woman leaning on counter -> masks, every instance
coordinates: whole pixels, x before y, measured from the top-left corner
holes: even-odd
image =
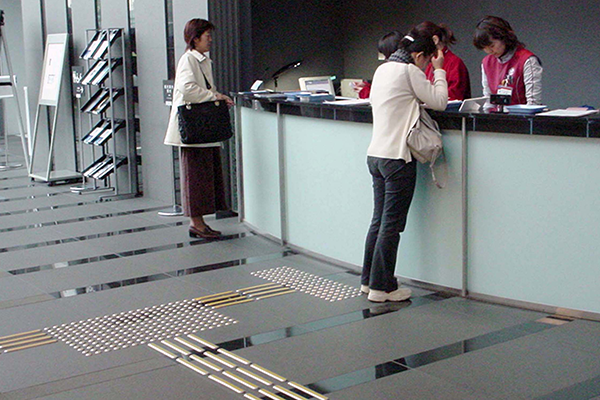
[[[542,104],[542,86],[541,82],[543,69],[539,58],[533,53],[525,48],[524,44],[519,41],[510,24],[502,18],[491,16],[486,16],[477,25],[473,41],[475,47],[489,54],[482,60],[482,76],[483,96],[489,96],[493,94],[511,94],[511,104]]]
[[[205,222],[203,216],[227,209],[224,191],[224,183],[221,162],[221,143],[215,143],[196,145],[183,145],[180,139],[177,108],[181,105],[188,103],[199,103],[218,100],[226,101],[228,105],[233,105],[233,101],[228,97],[218,92],[213,84],[212,62],[205,54],[211,49],[213,24],[203,19],[192,19],[186,23],[184,30],[184,39],[187,45],[186,51],[180,59],[177,67],[174,85],[173,105],[164,144],[180,147],[181,190],[184,215],[190,218],[189,235],[193,237],[208,238],[217,238],[221,233],[210,228]]]
[[[462,100],[471,98],[471,90],[469,74],[468,70],[462,59],[457,56],[450,50],[450,46],[458,42],[452,31],[446,26],[442,24],[437,25],[429,21],[426,21],[416,26],[416,29],[425,32],[432,37],[435,44],[444,54],[444,69],[447,73],[448,93],[449,100]],[[433,83],[434,79],[434,67],[430,63],[425,72],[428,79]]]
[[[368,300],[373,302],[402,301],[411,296],[411,289],[399,287],[394,274],[400,238],[400,233],[404,231],[410,206],[416,185],[416,161],[412,157],[407,144],[408,133],[420,117],[420,103],[425,102],[430,107],[437,110],[445,110],[448,99],[446,72],[443,68],[444,58],[442,51],[437,50],[431,36],[414,29],[400,41],[398,50],[389,57],[389,61],[378,67],[374,75],[371,93],[371,99],[373,118],[373,129],[371,142],[367,151],[367,165],[373,181],[374,205],[372,218],[366,239],[361,284],[361,291],[368,294]],[[435,79],[433,84],[427,79],[423,71],[431,61],[433,63]]]

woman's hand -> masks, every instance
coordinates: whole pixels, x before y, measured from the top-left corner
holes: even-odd
[[[354,92],[359,93],[367,84],[367,82],[363,81],[361,82],[351,82],[350,85],[351,87]]]
[[[444,59],[443,51],[439,48],[436,55],[431,59],[431,63],[434,69],[443,69]]]
[[[233,100],[229,97],[223,94],[219,93],[217,93],[216,96],[217,100],[224,101],[225,101],[228,106],[233,106],[234,104]]]

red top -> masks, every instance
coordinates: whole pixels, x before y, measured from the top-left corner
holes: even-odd
[[[366,81],[363,81],[364,87],[359,91],[358,96],[361,99],[368,99],[370,96],[371,87],[371,83]]]
[[[511,105],[518,104],[527,104],[526,92],[524,83],[523,72],[525,61],[535,54],[522,47],[518,47],[511,59],[505,63],[500,63],[499,59],[493,55],[489,55],[484,58],[482,62],[483,67],[491,94],[496,94],[500,85],[504,86],[508,86],[512,88],[512,92]]]
[[[444,64],[443,68],[446,72],[446,77],[448,85],[448,92],[449,100],[462,100],[471,98],[471,94],[469,74],[466,66],[462,60],[446,47],[443,49],[444,57]],[[433,68],[430,63],[427,67],[425,72],[428,79],[433,83],[434,79]]]

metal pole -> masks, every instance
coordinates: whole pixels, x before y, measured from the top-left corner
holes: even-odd
[[[238,200],[238,221],[243,222],[245,218],[244,197],[244,186],[243,181],[244,177],[243,170],[243,154],[241,120],[241,100],[239,96],[235,96],[235,113],[236,155],[237,166],[236,171],[237,194]]]
[[[51,131],[51,138],[49,152],[46,177],[46,182],[49,182],[51,177],[51,172],[53,165],[53,156],[55,141],[57,121],[58,119],[58,102],[55,110]]]
[[[277,103],[277,123],[278,145],[278,150],[279,176],[280,198],[281,237],[281,244],[286,245],[288,241],[288,232],[287,209],[286,187],[285,172],[285,139],[283,125],[283,119],[280,108],[281,104]]]
[[[461,162],[462,166],[462,286],[461,295],[465,298],[468,294],[468,199],[467,195],[468,195],[467,155],[468,148],[467,147],[467,125],[466,117],[462,117],[462,147],[461,145],[462,152]]]

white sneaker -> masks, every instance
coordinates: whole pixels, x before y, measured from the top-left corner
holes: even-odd
[[[362,285],[362,283],[360,289],[362,293],[368,294],[370,291],[369,286],[365,285]]]
[[[396,290],[388,293],[388,292],[376,290],[369,290],[368,300],[374,302],[384,302],[389,301],[398,302],[403,301],[410,298],[412,291],[407,288],[399,288]]]

